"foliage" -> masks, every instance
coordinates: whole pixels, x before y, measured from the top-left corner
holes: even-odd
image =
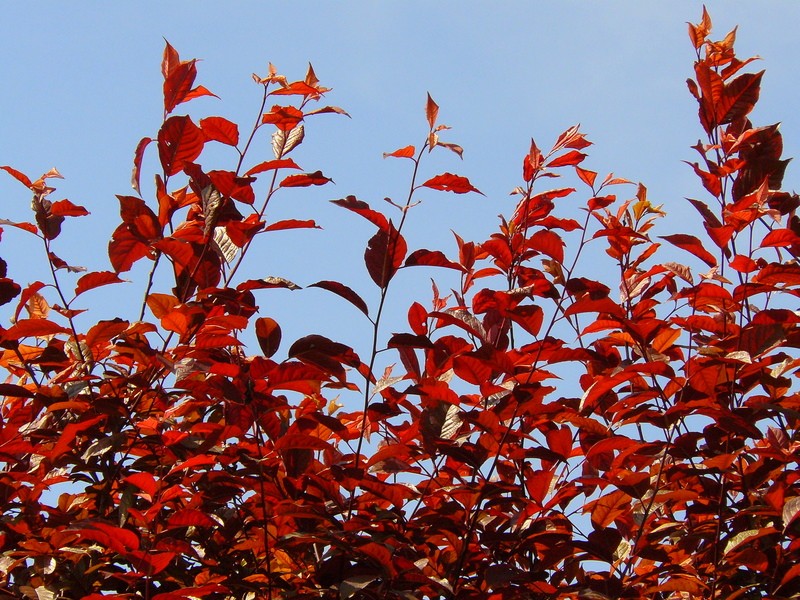
[[[33,222],[2,224],[40,238],[53,280],[23,286],[6,277],[6,263],[0,260],[0,300],[13,308],[12,325],[0,329],[2,365],[0,569],[5,596],[37,599],[334,598],[788,598],[800,595],[800,469],[797,297],[800,284],[798,195],[780,191],[786,165],[778,126],[754,127],[747,117],[758,100],[762,73],[743,72],[751,61],[734,56],[734,31],[717,43],[708,38],[712,24],[706,12],[689,33],[697,56],[690,85],[706,140],[693,147],[701,157],[692,164],[708,199],[691,199],[705,230],[702,239],[689,232],[650,237],[664,210],[650,203],[644,185],[623,202],[615,194],[630,182],[582,168],[589,142],[577,126],[567,129],[545,153],[533,141],[523,161],[516,208],[487,240],[477,243],[456,236],[457,255],[407,245],[403,229],[422,189],[479,194],[468,178],[448,173],[423,178],[421,168],[433,150],[463,151],[446,138],[434,99],[427,97],[425,141],[384,155],[408,161],[411,174],[407,200],[383,213],[351,195],[333,202],[375,227],[362,259],[379,296],[373,307],[343,281],[312,282],[362,312],[372,341],[366,353],[315,333],[285,344],[278,321],[258,314],[257,299],[297,284],[275,277],[239,281],[239,267],[260,238],[277,230],[315,228],[313,220],[271,220],[267,208],[287,188],[323,185],[330,181],[321,171],[303,171],[289,155],[305,138],[304,123],[319,114],[345,112],[319,103],[327,93],[310,66],[304,80],[289,82],[274,69],[254,79],[263,92],[256,125],[245,134],[225,117],[194,118],[173,111],[210,90],[194,84],[198,69],[167,44],[163,60],[164,119],[155,138],[143,138],[134,152],[133,195],[119,195],[120,221],[107,247],[112,270],[82,273],[54,254],[62,224],[88,212],[68,200],[50,201],[55,169],[34,180],[10,167],[2,168],[32,192]],[[409,306],[407,331],[394,332],[381,348],[385,302],[405,268],[450,268],[461,278],[456,290]],[[100,320],[84,331],[75,323],[91,289],[116,284],[139,262],[151,263],[137,320]],[[197,162],[212,142],[232,148],[236,164],[214,170]],[[160,160],[153,199],[140,196],[140,170],[148,150]],[[253,139],[270,134],[274,157],[253,159]],[[616,269],[612,282],[596,280],[601,247]],[[545,180],[562,175],[576,178],[576,186],[539,190]],[[173,289],[160,289],[158,274],[171,267]],[[661,259],[673,245],[690,265]]]

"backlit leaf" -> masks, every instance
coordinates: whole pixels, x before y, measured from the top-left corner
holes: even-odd
[[[707,251],[703,243],[697,237],[687,234],[671,234],[673,235],[659,236],[663,239],[680,248],[689,252],[704,262],[711,267],[716,266],[717,262],[715,257],[711,253]]]
[[[311,173],[292,175],[288,176],[280,183],[281,187],[303,187],[323,185],[333,180],[326,177],[319,171]]]
[[[101,272],[95,272],[87,273],[78,279],[74,294],[77,296],[89,290],[102,286],[117,283],[121,283],[125,280],[120,279],[116,272],[103,271]]]
[[[186,163],[193,162],[202,152],[205,139],[201,129],[195,125],[188,116],[173,116],[165,121],[158,135],[158,144],[159,156],[166,176],[170,176],[180,172]]]
[[[434,102],[429,92],[427,95],[426,108],[426,117],[429,124],[430,130],[433,130],[438,117],[439,106]]]
[[[452,193],[462,194],[470,192],[475,192],[484,195],[477,188],[473,187],[467,178],[449,173],[444,173],[428,180],[421,185],[436,190],[454,192]]]
[[[238,146],[239,136],[238,126],[234,123],[224,118],[211,116],[200,120],[200,127],[207,140],[211,141],[215,141],[232,146]]]
[[[134,155],[133,167],[131,177],[131,183],[132,187],[136,192],[137,194],[141,195],[140,186],[141,165],[146,148],[152,141],[152,139],[148,137],[143,137],[137,145]]]

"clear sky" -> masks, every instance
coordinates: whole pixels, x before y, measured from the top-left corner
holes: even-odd
[[[646,183],[654,203],[663,203],[670,216],[662,227],[681,227],[696,215],[682,198],[703,193],[685,160],[697,160],[690,147],[702,134],[685,81],[692,73],[693,54],[685,23],[700,20],[700,2],[584,1],[545,2],[365,2],[167,2],[5,3],[0,24],[0,161],[35,177],[55,166],[65,175],[52,199],[65,197],[88,208],[93,215],[68,223],[56,249],[64,258],[95,270],[109,269],[104,246],[119,217],[115,194],[128,194],[133,151],[140,137],[157,133],[162,111],[160,60],[165,38],[186,58],[200,58],[198,82],[222,97],[197,100],[176,111],[200,117],[216,113],[245,125],[253,121],[260,97],[250,73],[265,73],[269,61],[290,79],[301,79],[310,60],[323,85],[334,88],[326,100],[347,110],[353,119],[323,114],[308,125],[306,141],[292,157],[308,171],[320,169],[337,185],[288,191],[277,199],[272,218],[315,218],[326,230],[277,233],[251,259],[251,276],[280,275],[304,284],[323,279],[338,279],[359,290],[371,305],[377,295],[363,268],[363,247],[373,232],[361,219],[326,202],[351,194],[384,209],[383,197],[404,198],[410,175],[407,162],[382,160],[382,153],[422,141],[427,130],[423,111],[426,91],[440,104],[440,121],[453,127],[443,138],[465,147],[464,161],[442,151],[424,166],[427,175],[451,171],[467,176],[487,196],[429,193],[409,224],[409,246],[455,251],[450,228],[477,242],[493,230],[497,214],[513,209],[509,191],[519,184],[521,160],[533,136],[541,148],[548,148],[559,132],[578,122],[594,143],[585,167]],[[739,24],[738,55],[759,54],[767,72],[753,122],[764,125],[782,121],[786,156],[800,155],[800,116],[796,105],[800,86],[800,2],[708,1],[718,38]],[[350,343],[366,355],[366,324],[351,306],[319,291],[259,293],[262,315],[276,316],[290,337],[318,331]],[[31,263],[30,254],[41,250],[20,232],[6,228],[0,248],[13,276],[24,284],[47,276],[40,261]],[[0,217],[29,220],[29,193],[11,178],[0,172]],[[426,304],[430,296],[427,278],[445,274],[422,270],[402,282],[395,295],[398,311],[412,296]],[[103,315],[136,318],[119,303],[142,294],[142,270],[134,272],[140,283],[111,287]],[[152,201],[152,177],[157,161],[153,147],[145,162],[143,194]],[[272,157],[266,135],[252,163]],[[232,168],[234,156],[221,154],[213,168]],[[797,170],[789,166],[785,187],[797,187]],[[402,329],[405,308],[384,330]]]

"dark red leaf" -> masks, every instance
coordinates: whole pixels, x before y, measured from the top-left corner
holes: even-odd
[[[267,317],[262,317],[255,320],[255,330],[258,341],[264,356],[268,358],[274,355],[280,345],[281,337],[281,329],[276,321]]]
[[[309,285],[308,287],[318,287],[324,289],[340,296],[352,304],[367,316],[369,316],[368,311],[368,307],[365,301],[353,290],[347,286],[336,281],[324,280]]]
[[[331,202],[358,214],[374,224],[382,230],[389,230],[389,223],[385,216],[381,213],[372,209],[366,202],[359,200],[354,196],[350,195],[343,199],[335,200]]]
[[[448,259],[441,251],[433,251],[425,249],[419,249],[410,254],[406,260],[404,266],[408,267],[413,266],[434,266],[454,269],[462,271],[467,270],[461,265]]]
[[[401,235],[390,222],[388,230],[381,229],[369,240],[364,256],[365,262],[369,275],[380,288],[385,288],[391,279],[402,264],[407,251],[407,244]]]

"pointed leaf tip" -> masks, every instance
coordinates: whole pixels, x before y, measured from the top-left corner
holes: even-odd
[[[429,93],[427,94],[426,111],[426,115],[429,125],[430,129],[433,130],[438,116],[439,107],[434,101]]]

